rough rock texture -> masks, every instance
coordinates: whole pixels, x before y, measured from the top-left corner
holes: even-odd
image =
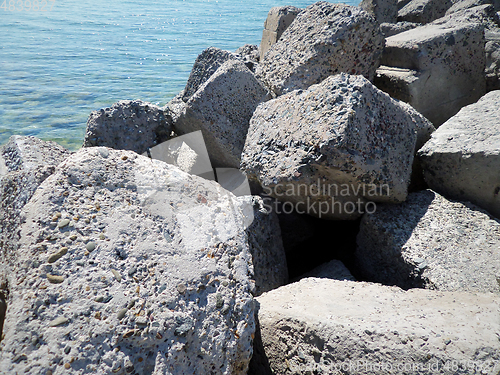
[[[412,0],[404,6],[398,13],[398,21],[405,21],[426,24],[444,16],[446,12],[453,4],[451,0]]]
[[[398,10],[397,4],[397,0],[362,0],[359,6],[364,10],[371,14],[375,16],[375,17],[379,23],[393,23],[397,22]]]
[[[407,201],[400,205],[379,205],[375,214],[363,216],[358,239],[357,257],[360,271],[367,280],[392,285],[397,285],[405,289],[418,287],[451,291],[493,292],[500,293],[500,287],[496,279],[500,265],[500,221],[492,219],[474,205],[450,201],[430,190],[410,194]]]
[[[432,189],[444,195],[460,200],[470,201],[480,206],[500,218],[500,91],[494,91],[487,94],[476,103],[464,108],[455,116],[442,125],[419,152],[420,159],[424,170],[424,175],[427,182]]]
[[[124,100],[114,104],[110,108],[100,109],[91,113],[87,122],[87,127],[83,147],[104,146],[116,149],[131,150],[141,154],[149,148],[168,140],[172,130],[172,119],[169,111],[163,109],[150,103],[144,102],[140,100]]]
[[[278,41],[283,33],[290,25],[296,17],[301,11],[301,9],[293,6],[285,6],[281,7],[275,7],[270,10],[264,24],[264,29],[261,42],[259,49],[261,61],[264,57],[265,53]]]
[[[0,373],[58,374],[69,372],[83,374],[135,373],[140,374],[245,374],[252,351],[251,337],[254,331],[254,311],[249,276],[253,272],[238,200],[216,183],[184,173],[176,167],[138,155],[133,152],[96,147],[82,149],[59,165],[55,173],[44,181],[24,209],[25,222],[22,226],[20,244],[16,260],[11,266],[9,304],[0,355]]]
[[[405,201],[416,140],[415,125],[407,109],[376,88],[364,77],[341,74],[329,78],[305,91],[295,91],[260,105],[252,118],[242,158],[241,166],[250,179],[259,181],[266,195],[295,206],[298,213],[306,213],[319,217],[335,219],[352,219],[360,216],[367,200],[393,202]]]
[[[338,260],[331,260],[329,263],[325,263],[306,273],[300,276],[299,279],[308,278],[308,277],[323,278],[338,280],[348,280],[355,281],[355,279],[350,272],[342,262]]]
[[[410,375],[435,374],[469,374],[480,373],[495,374],[499,371],[500,347],[498,336],[500,329],[498,314],[500,306],[500,297],[492,294],[474,294],[454,292],[439,292],[417,289],[406,292],[394,287],[387,287],[374,284],[309,278],[262,295],[257,299],[260,305],[258,315],[263,345],[258,346],[253,358],[250,374],[342,374],[357,375],[380,374],[406,374]]]
[[[384,38],[380,32],[378,24],[372,16],[359,8],[340,4],[333,4],[325,2],[318,2],[308,7],[298,15],[292,24],[285,31],[278,42],[274,44],[262,59],[256,73],[259,78],[278,96],[296,89],[306,89],[311,85],[319,83],[329,76],[342,72],[363,75],[372,81],[384,46]]]
[[[259,47],[256,45],[247,44],[241,47],[240,47],[235,51],[235,55],[237,55],[252,72],[255,72],[256,67],[260,58],[259,51]]]
[[[246,230],[248,241],[254,269],[254,277],[256,289],[255,295],[260,295],[265,292],[272,290],[285,284],[288,282],[288,273],[286,257],[281,237],[281,232],[278,218],[275,212],[267,210],[263,200],[257,196],[246,196],[239,199],[247,202],[253,206],[254,210],[253,222]]]
[[[478,100],[486,91],[484,71],[485,65],[484,37],[483,28],[480,24],[463,22],[450,18],[445,20],[422,26],[387,38],[382,64],[389,67],[408,69],[402,76],[395,72],[386,81],[397,82],[393,90],[390,85],[383,85],[378,78],[376,84],[392,96],[407,102],[428,119],[437,127],[449,118],[457,113],[462,107]]]
[[[455,13],[462,10],[469,9],[474,7],[483,5],[492,4],[496,10],[500,10],[500,1],[498,0],[459,0],[461,1],[457,1],[447,10],[446,15],[451,15],[449,14]]]
[[[452,21],[459,22],[472,22],[481,24],[486,30],[497,30],[500,26],[500,20],[499,16],[496,12],[494,6],[489,4],[477,6],[458,10],[446,16],[439,20],[436,20],[435,23],[444,23]]]
[[[56,166],[72,153],[54,142],[46,142],[34,137],[12,136],[7,143],[0,150],[3,167],[3,172],[0,182],[0,224],[0,248],[2,249],[0,257],[4,260],[12,255],[18,233],[18,229],[21,219],[20,214],[23,207],[31,198],[35,191],[42,182],[54,172]]]
[[[214,47],[209,47],[198,56],[194,64],[185,88],[182,93],[181,99],[186,103],[198,90],[225,62],[238,59],[233,53]]]
[[[399,22],[397,23],[382,23],[380,26],[381,33],[387,38],[394,35],[410,30],[422,25],[421,24],[408,22]]]
[[[486,88],[487,92],[500,89],[500,30],[495,31],[485,30],[486,43],[485,47],[486,55]]]
[[[202,131],[213,167],[239,168],[240,159],[248,129],[250,119],[255,109],[259,103],[267,99],[267,91],[248,68],[242,62],[230,60],[223,64],[198,90],[188,101],[174,124],[175,130],[182,135],[198,130]]]

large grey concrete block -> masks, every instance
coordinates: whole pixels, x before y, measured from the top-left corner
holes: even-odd
[[[374,16],[380,24],[385,23],[393,23],[397,22],[398,11],[397,0],[362,0],[358,7],[362,7],[361,8]]]
[[[259,103],[267,99],[268,92],[243,62],[231,60],[223,64],[197,91],[187,102],[185,106],[180,107],[181,111],[174,124],[175,131],[181,136],[201,129],[213,167],[230,168],[238,168],[240,164],[240,159],[247,133],[250,119],[255,109]]]
[[[258,181],[266,194],[296,208],[297,212],[330,219],[354,219],[361,215],[368,201],[402,202],[406,197],[417,136],[415,123],[411,116],[421,116],[415,111],[395,100],[376,88],[364,77],[341,74],[327,78],[320,84],[311,86],[308,90],[297,90],[260,105],[252,117],[242,158],[241,167],[251,180]]]
[[[240,205],[236,197],[215,182],[190,175],[171,165],[144,157],[133,152],[94,147],[82,149],[59,165],[55,173],[44,181],[23,211],[24,218],[16,261],[11,265],[9,277],[10,294],[0,355],[0,372],[7,374],[87,373],[102,374],[186,374],[191,373],[246,374],[252,351],[252,338],[255,327],[251,260]]]
[[[494,91],[487,94],[476,103],[466,107],[439,128],[419,152],[419,156],[424,170],[424,175],[427,182],[432,189],[446,196],[461,200],[468,200],[487,210],[499,218],[500,216],[500,91]]]
[[[237,56],[229,51],[225,51],[215,47],[209,47],[202,52],[197,58],[194,64],[185,88],[181,94],[182,101],[187,102],[206,81],[226,62],[232,60],[237,60]]]
[[[446,12],[453,4],[451,0],[411,0],[402,8],[398,11],[398,21],[405,21],[425,24],[431,22],[444,16]]]
[[[252,374],[347,374],[351,375],[394,374],[420,375],[425,374],[498,374],[500,361],[499,320],[500,299],[499,295],[456,292],[440,292],[416,289],[406,292],[398,288],[358,282],[308,278],[267,293],[257,298],[259,304],[258,317],[262,341],[252,360],[256,365]]]
[[[278,42],[272,46],[261,61],[256,72],[257,76],[278,96],[296,89],[305,89],[314,84],[318,84],[329,76],[342,72],[363,75],[372,81],[384,46],[384,39],[375,18],[359,8],[342,4],[333,4],[325,2],[318,2],[308,7],[300,13],[285,31]]]
[[[110,107],[92,112],[88,118],[86,132],[83,144],[83,147],[90,147],[99,146],[110,147],[115,149],[132,150],[140,154],[146,151],[149,147],[153,147],[169,139],[172,129],[172,119],[168,109],[163,109],[155,105],[139,100],[124,100],[116,103]]]
[[[377,73],[381,75],[387,74],[386,83],[382,83],[377,78],[377,85],[396,98],[406,101],[433,123],[437,127],[459,111],[462,107],[478,100],[485,92],[486,86],[484,72],[485,66],[484,33],[481,24],[456,21],[450,18],[444,22],[437,22],[422,26],[387,38],[382,64],[386,66],[411,70],[402,72],[381,70]],[[397,81],[396,85],[388,84],[388,81]]]
[[[500,222],[491,218],[475,206],[451,201],[430,190],[409,194],[407,201],[399,205],[378,205],[375,213],[363,217],[358,238],[357,259],[360,272],[368,280],[408,288],[422,288],[452,291],[487,292],[500,293],[500,287],[496,279],[500,268]]]
[[[261,42],[259,48],[260,56],[260,60],[262,60],[267,51],[278,41],[283,33],[290,25],[296,17],[301,11],[301,9],[293,6],[284,6],[280,7],[275,7],[270,10],[264,24],[264,28]]]

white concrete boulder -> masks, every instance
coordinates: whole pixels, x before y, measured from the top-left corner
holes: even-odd
[[[83,147],[90,147],[99,146],[110,147],[115,149],[132,150],[140,154],[146,151],[149,147],[153,147],[169,139],[172,129],[172,119],[168,109],[163,109],[150,103],[139,100],[123,100],[112,105],[111,107],[94,111],[90,115],[87,122],[87,127]]]
[[[0,224],[0,236],[1,258],[5,260],[11,258],[21,220],[20,214],[24,206],[31,198],[40,184],[53,173],[57,165],[72,154],[69,151],[54,142],[44,141],[34,137],[12,136],[7,143],[1,147],[0,152]]]
[[[397,0],[362,0],[359,6],[361,8],[374,16],[380,24],[385,23],[393,23],[397,22],[398,11]]]
[[[306,89],[311,85],[319,83],[329,76],[342,72],[363,75],[372,81],[379,63],[384,44],[384,39],[373,16],[359,8],[342,4],[333,4],[325,2],[319,2],[309,6],[298,15],[293,22],[285,31],[278,42],[272,46],[262,59],[255,74],[278,96],[296,89]]]
[[[410,0],[398,13],[398,21],[405,21],[424,24],[429,23],[446,15],[446,12],[453,4],[452,0]]]
[[[469,22],[465,19],[460,18],[456,19],[451,17],[410,30],[387,38],[385,51],[382,60],[382,67],[377,71],[378,76],[374,83],[380,88],[396,98],[406,101],[435,125],[439,126],[463,107],[476,101],[485,93],[486,85],[484,72],[485,66],[484,33],[482,24]],[[400,72],[388,69],[387,67],[405,69]]]
[[[357,240],[358,246],[356,254],[359,270],[366,280],[397,286],[404,288],[424,288],[448,291],[489,292],[500,294],[500,286],[496,278],[500,276],[500,221],[492,219],[475,205],[451,201],[430,190],[426,190],[416,193],[410,194],[407,201],[399,205],[378,205],[376,213],[363,217]]]
[[[440,292],[416,289],[406,292],[398,288],[358,282],[308,278],[264,294],[256,299],[259,303],[258,318],[262,343],[257,345],[249,374],[254,375],[283,374],[346,374],[350,375],[393,374],[419,375],[424,374],[497,374],[500,361],[499,321],[500,297],[491,293],[481,294],[458,292]]]
[[[136,374],[186,374],[191,373],[246,374],[252,351],[254,320],[252,267],[238,199],[215,183],[186,173],[173,166],[138,155],[131,151],[119,151],[102,147],[82,149],[59,165],[55,173],[43,182],[25,208],[18,251],[9,276],[10,295],[0,355],[1,373],[57,374],[61,373]]]
[[[466,107],[440,127],[431,138],[419,152],[419,157],[424,170],[424,176],[427,182],[432,189],[446,196],[459,200],[471,201],[500,219],[500,91],[491,91],[476,103]]]
[[[181,135],[201,130],[205,141],[213,168],[238,168],[240,164],[240,159],[248,129],[250,119],[257,105],[268,98],[268,92],[243,62],[231,60],[223,64],[189,99],[176,119],[174,126],[176,132]]]
[[[406,199],[416,141],[416,127],[411,115],[417,115],[416,111],[409,112],[408,108],[377,89],[365,77],[340,74],[331,77],[305,91],[297,90],[260,105],[252,117],[242,158],[241,168],[251,180],[259,182],[265,195],[275,198],[295,208],[296,212],[309,214],[320,218],[339,219],[354,219],[362,214],[368,201],[381,202],[400,202]]]
[[[267,51],[278,41],[283,33],[290,25],[296,17],[301,11],[301,9],[293,6],[285,6],[281,7],[273,7],[269,12],[265,22],[262,38],[259,48],[260,60],[262,60]]]

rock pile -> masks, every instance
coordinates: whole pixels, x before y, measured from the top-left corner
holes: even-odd
[[[310,374],[497,374],[500,370],[500,91],[485,92],[499,86],[499,2],[491,0],[363,0],[360,7],[319,2],[306,8],[281,7],[270,10],[260,46],[245,45],[234,53],[209,47],[196,59],[185,89],[163,108],[138,100],[120,102],[90,114],[84,144],[76,153],[32,137],[14,137],[0,149],[0,333],[0,372],[7,374]]]

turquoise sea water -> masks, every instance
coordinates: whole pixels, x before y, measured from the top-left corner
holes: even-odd
[[[12,134],[33,135],[46,140],[54,140],[73,150],[81,146],[88,116],[91,111],[109,106],[122,99],[138,99],[164,105],[184,87],[195,59],[200,52],[210,46],[233,51],[246,43],[259,44],[265,19],[270,8],[274,6],[291,5],[304,7],[315,2],[302,0],[260,0],[254,1],[218,0],[116,1],[101,2],[94,0],[83,2],[72,0],[28,0],[24,1],[0,0],[0,105],[0,144],[4,144]],[[359,5],[359,0],[343,1],[351,5]]]

